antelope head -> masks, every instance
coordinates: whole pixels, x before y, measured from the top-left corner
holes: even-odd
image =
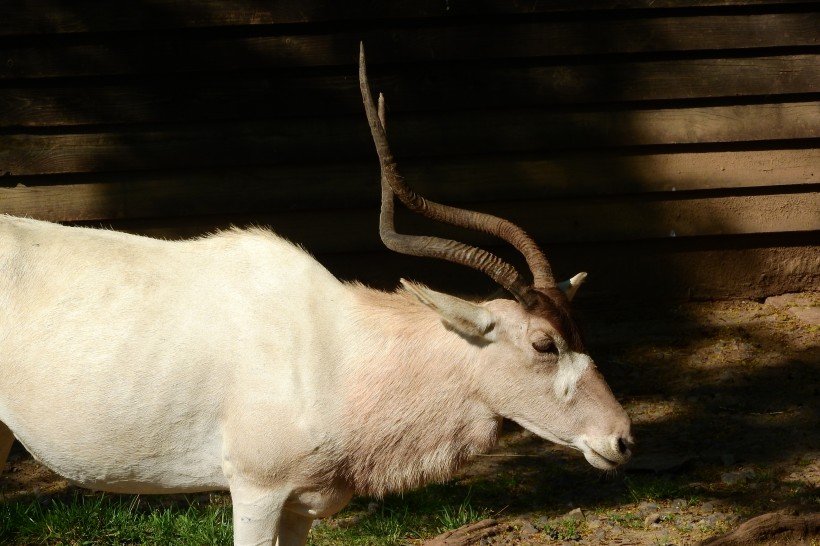
[[[473,268],[486,274],[515,298],[475,303],[437,292],[403,280],[405,288],[438,314],[448,328],[481,347],[484,362],[490,362],[490,368],[479,372],[481,397],[495,414],[512,420],[545,439],[580,450],[590,464],[597,468],[609,470],[627,461],[631,455],[630,419],[615,398],[586,351],[578,328],[569,309],[569,303],[587,274],[581,273],[563,283],[556,283],[545,255],[523,230],[509,221],[490,215],[434,203],[415,193],[400,175],[387,141],[383,96],[376,105],[371,94],[366,72],[364,50],[361,46],[359,71],[360,87],[371,132],[380,161],[382,198],[379,235],[389,249],[409,255],[439,258]],[[485,250],[451,240],[428,236],[413,236],[396,233],[394,226],[394,195],[411,210],[433,220],[494,235],[512,245],[524,256],[532,277],[531,283],[511,265]]]

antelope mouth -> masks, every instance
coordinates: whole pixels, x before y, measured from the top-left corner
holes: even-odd
[[[586,445],[586,449],[581,449],[581,450],[585,458],[590,465],[601,470],[612,470],[618,467],[623,462],[616,461],[608,458]]]
[[[628,443],[622,443],[618,440],[618,450],[610,449],[603,450],[594,448],[588,441],[582,440],[577,447],[583,454],[588,463],[594,467],[603,470],[612,470],[625,463],[631,458],[632,453]]]
[[[612,470],[625,463],[631,458],[632,452],[631,448],[632,444],[631,436],[623,440],[619,439],[611,441],[601,438],[597,439],[589,439],[583,436],[572,440],[564,440],[553,433],[519,417],[512,419],[525,428],[545,440],[575,449],[581,452],[589,464],[595,468],[608,471]]]

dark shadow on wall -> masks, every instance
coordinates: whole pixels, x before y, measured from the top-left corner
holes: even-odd
[[[767,242],[737,233],[731,210],[705,223],[706,236],[674,218],[676,202],[687,205],[686,192],[657,181],[657,173],[623,157],[687,154],[691,143],[703,151],[724,146],[674,134],[645,120],[659,110],[682,118],[698,107],[734,102],[735,83],[703,85],[703,68],[696,61],[722,55],[748,63],[747,51],[699,51],[663,34],[656,13],[557,13],[496,19],[476,7],[465,15],[436,12],[432,19],[376,17],[367,9],[359,20],[317,3],[280,18],[257,15],[266,24],[235,26],[223,7],[207,4],[175,10],[153,3],[129,7],[135,18],[111,11],[109,27],[103,14],[55,4],[45,9],[48,20],[71,31],[2,38],[21,68],[9,64],[5,85],[36,97],[7,115],[12,161],[3,167],[8,187],[23,183],[48,199],[49,219],[107,223],[117,228],[165,236],[188,236],[231,224],[271,224],[275,230],[327,258],[335,272],[376,284],[386,267],[355,270],[356,252],[377,253],[382,248],[375,231],[378,197],[375,162],[354,78],[358,40],[368,41],[373,87],[388,94],[394,148],[419,190],[435,199],[509,213],[546,247],[562,277],[592,267],[589,292],[617,297],[628,272],[649,272],[641,281],[650,299],[750,295],[756,288],[732,292],[731,281],[709,288],[709,274],[691,281],[695,267],[680,267],[679,249],[721,271],[715,253],[734,247],[751,249],[742,256],[749,271],[761,271]],[[563,40],[533,41],[541,53],[530,57],[511,32],[521,19],[522,41],[533,38],[532,24],[562,32]],[[781,273],[759,292],[791,291],[815,276],[778,286],[788,275]],[[776,236],[782,254],[805,243],[812,235]],[[546,163],[553,177],[532,175],[538,160]],[[704,114],[699,117],[679,131],[697,133]],[[684,242],[670,240],[681,228],[691,236]],[[727,197],[747,198],[746,188],[737,187]],[[682,14],[694,20],[709,10],[690,10]],[[453,167],[479,158],[486,163],[471,167]],[[617,200],[629,206],[630,214],[619,212]],[[353,266],[334,268],[349,255]],[[451,178],[424,178],[449,170]],[[625,29],[631,31],[629,44],[621,44]]]

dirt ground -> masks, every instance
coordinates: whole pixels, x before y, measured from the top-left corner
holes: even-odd
[[[473,461],[457,479],[463,483],[475,483],[477,492],[483,480],[503,485],[503,493],[482,501],[502,525],[497,533],[476,543],[538,545],[553,544],[692,545],[730,531],[751,517],[772,512],[799,514],[820,513],[820,293],[799,293],[770,298],[765,301],[700,302],[620,312],[607,307],[581,311],[590,351],[633,420],[637,444],[635,457],[624,470],[609,476],[593,470],[578,453],[549,444],[511,425],[494,451]],[[29,494],[47,495],[64,490],[66,483],[35,463],[18,448],[0,481],[6,498]],[[819,536],[790,543],[820,545]],[[764,539],[761,544],[785,543],[783,538]]]

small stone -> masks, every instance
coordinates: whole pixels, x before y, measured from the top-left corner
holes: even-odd
[[[579,521],[584,521],[585,517],[581,508],[576,508],[563,516],[563,520],[564,519]]]
[[[724,484],[731,485],[742,485],[746,483],[749,479],[745,475],[739,472],[729,472],[721,475],[721,480]]]
[[[707,513],[711,512],[715,510],[715,503],[711,501],[706,501],[708,502],[704,502],[701,506],[702,511]]]
[[[659,513],[650,513],[644,520],[644,524],[647,528],[648,527],[653,524],[655,524],[659,522],[661,517]]]
[[[646,502],[642,502],[638,507],[638,511],[642,514],[647,514],[659,511],[658,510],[658,505],[654,503]]]
[[[678,512],[684,509],[688,506],[688,503],[685,499],[679,498],[673,500],[671,504],[671,508],[673,511]]]
[[[675,527],[681,532],[690,532],[694,529],[693,524],[691,521],[685,522],[681,522],[679,521],[675,523]]]
[[[740,474],[746,478],[748,480],[754,479],[756,475],[753,469],[749,468],[745,468],[741,470],[740,469]]]
[[[713,527],[717,525],[725,516],[721,513],[717,512],[707,516],[704,520],[705,525],[709,527]]]
[[[533,524],[528,521],[524,521],[521,526],[520,531],[521,536],[528,537],[537,534],[539,531]]]

